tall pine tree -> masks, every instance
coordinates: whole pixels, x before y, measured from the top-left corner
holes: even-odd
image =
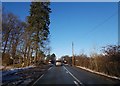
[[[35,57],[35,62],[38,58],[37,59],[38,53],[39,52],[41,52],[41,47],[45,46],[44,45],[44,42],[48,40],[48,37],[50,33],[49,30],[49,26],[50,22],[49,15],[51,11],[50,7],[49,9],[50,2],[32,2],[31,5],[30,12],[30,16],[28,16],[29,30],[30,31],[32,31],[31,37],[30,37],[33,43],[32,44],[34,45]]]

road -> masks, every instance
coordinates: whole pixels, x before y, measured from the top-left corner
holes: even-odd
[[[67,84],[75,86],[88,86],[86,85],[96,86],[96,84],[103,85],[116,86],[117,86],[119,82],[120,85],[120,81],[114,80],[112,80],[108,78],[95,74],[89,72],[75,67],[65,66],[61,66],[57,67],[53,66],[54,67],[49,68],[47,72],[40,77],[34,82],[32,86],[35,86],[49,84],[57,84],[55,85],[63,84]]]

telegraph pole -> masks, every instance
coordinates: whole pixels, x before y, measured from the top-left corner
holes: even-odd
[[[120,46],[120,24],[118,24],[118,47]],[[120,0],[118,3],[118,14],[120,14]],[[120,16],[118,16],[118,22],[120,22]],[[120,49],[118,48],[118,52],[120,52]]]
[[[75,62],[74,51],[74,45],[72,41],[72,66],[75,66]]]

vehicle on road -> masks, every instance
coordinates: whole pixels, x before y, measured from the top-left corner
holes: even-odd
[[[62,66],[62,61],[61,60],[57,60],[55,64],[55,66]]]

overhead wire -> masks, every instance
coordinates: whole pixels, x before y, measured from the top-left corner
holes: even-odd
[[[102,25],[115,16],[118,12],[114,12],[114,13],[105,19],[105,20],[98,24],[85,34],[86,37],[90,35],[90,33],[91,33],[97,29],[98,29],[98,27],[102,26]]]

